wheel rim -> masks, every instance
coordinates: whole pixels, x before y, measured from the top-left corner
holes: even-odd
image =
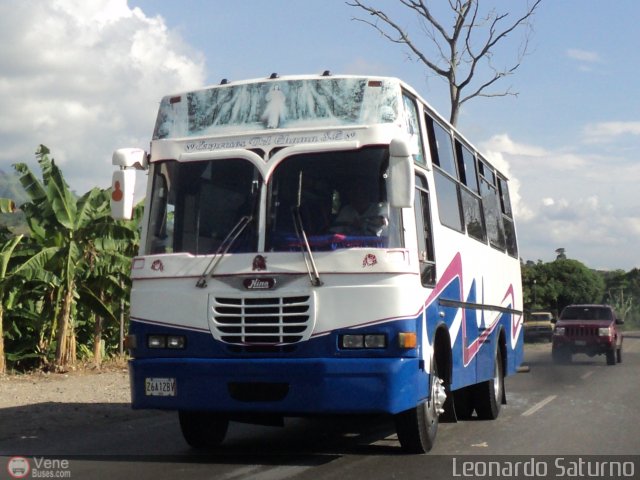
[[[444,387],[444,383],[442,379],[438,377],[436,373],[433,372],[430,393],[430,399],[427,403],[427,417],[429,425],[431,425],[436,422],[440,414],[444,412],[443,406],[446,399],[446,391]]]
[[[494,387],[495,399],[497,403],[501,402],[502,393],[501,374],[501,358],[499,353],[497,354],[494,370],[494,377],[493,381]]]

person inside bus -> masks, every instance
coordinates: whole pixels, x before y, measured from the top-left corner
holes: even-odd
[[[372,189],[370,184],[360,178],[347,193],[348,199],[348,203],[343,205],[333,223],[330,232],[348,235],[371,236],[386,236],[389,224],[388,204],[385,202],[372,201],[370,195]]]

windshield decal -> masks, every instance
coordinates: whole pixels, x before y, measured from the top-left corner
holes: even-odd
[[[324,79],[274,80],[257,83],[219,86],[187,93],[179,97],[169,96],[162,100],[155,125],[153,139],[181,138],[199,136],[219,136],[284,128],[302,128],[335,127],[341,125],[359,125],[392,123],[398,119],[398,83],[388,79],[371,86],[366,78],[322,78]],[[275,136],[275,141],[285,141],[287,136]]]

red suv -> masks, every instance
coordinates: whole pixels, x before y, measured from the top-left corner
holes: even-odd
[[[608,366],[622,361],[622,344],[623,338],[622,334],[618,329],[618,325],[622,324],[623,320],[618,318],[613,308],[608,305],[569,305],[563,310],[554,328],[552,350],[552,357],[554,361],[563,363],[571,360],[572,353],[584,353],[590,356],[605,354]]]

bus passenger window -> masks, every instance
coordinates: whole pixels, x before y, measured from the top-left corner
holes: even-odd
[[[506,246],[508,254],[518,259],[518,253],[517,242],[513,218],[512,207],[510,202],[510,198],[507,180],[498,175],[498,187],[502,212],[503,214],[503,221],[505,234]]]
[[[498,192],[495,183],[495,174],[491,168],[482,162],[479,162],[480,180],[480,189],[482,198],[483,210],[490,244],[496,248],[505,251],[506,243],[503,219]]]
[[[458,183],[450,177],[437,169],[434,169],[434,173],[438,210],[441,223],[446,226],[461,232],[464,231],[460,209],[460,199]]]
[[[455,163],[452,139],[450,132],[443,127],[427,115],[426,118],[428,137],[430,146],[430,150],[433,162],[441,168],[455,179],[459,179]]]
[[[477,175],[475,163],[475,157],[473,152],[456,140],[456,152],[460,174],[460,178],[461,182],[475,193],[479,193]]]
[[[465,188],[466,187],[461,187],[461,195],[464,218],[467,234],[471,237],[482,242],[486,242],[486,230],[484,221],[484,217],[482,213],[481,201],[479,197]]]

